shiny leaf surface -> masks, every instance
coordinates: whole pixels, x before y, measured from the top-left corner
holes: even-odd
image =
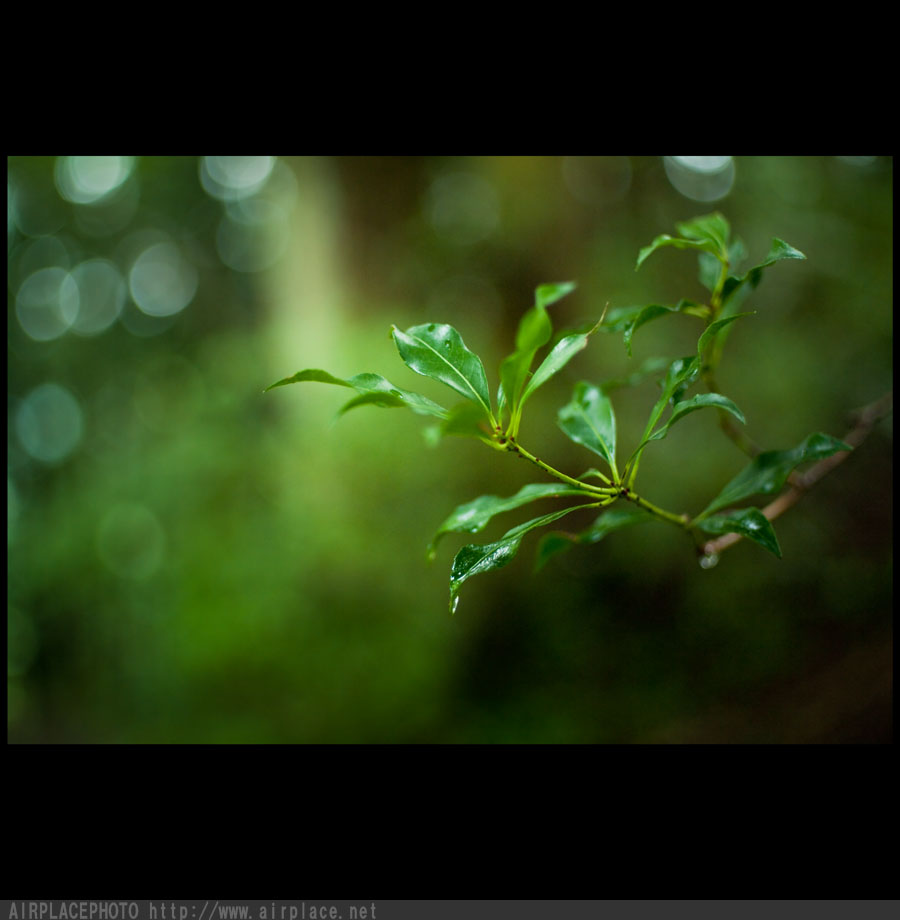
[[[501,387],[505,404],[509,406],[514,415],[534,357],[538,350],[549,342],[552,334],[552,325],[546,308],[575,289],[575,284],[571,282],[541,285],[535,291],[535,306],[525,314],[520,322],[516,338],[516,350],[503,361],[500,368]]]
[[[664,439],[670,428],[685,416],[700,409],[709,407],[722,409],[734,415],[741,423],[745,425],[745,418],[742,412],[732,401],[718,393],[697,394],[698,395],[675,404],[672,414],[663,426],[648,437],[643,443]]]
[[[403,332],[396,327],[391,331],[402,360],[415,372],[446,384],[466,398],[478,404],[487,418],[492,418],[490,397],[484,368],[480,358],[466,347],[459,333],[451,325],[431,323],[412,327]]]
[[[759,454],[735,478],[730,481],[699,516],[698,521],[715,511],[755,494],[774,494],[781,490],[791,472],[802,463],[819,460],[838,452],[852,449],[849,445],[827,434],[813,433],[794,449],[778,451],[767,451]]]
[[[806,260],[805,254],[779,238],[773,238],[769,252],[763,261],[749,270],[742,276],[731,276],[727,279],[723,288],[723,303],[733,295],[739,287],[746,283],[755,289],[761,281],[764,269],[780,261],[787,260]]]
[[[727,221],[721,213],[715,213],[695,218],[689,221],[676,224],[676,229],[681,236],[692,239],[711,242],[722,252],[726,252],[730,231],[730,227]]]
[[[536,518],[510,530],[498,541],[483,545],[472,544],[463,547],[457,554],[452,564],[450,582],[450,612],[455,612],[458,603],[458,594],[462,584],[472,576],[500,568],[508,564],[517,554],[523,538],[529,531],[551,523],[570,513],[585,508],[596,507],[596,503],[568,508]]]
[[[628,306],[626,307],[617,307],[608,310],[603,322],[599,327],[599,331],[610,333],[620,332],[625,330],[630,323],[639,315],[643,308],[638,306]],[[587,329],[577,331],[589,331]]]
[[[753,315],[753,311],[735,314],[717,320],[708,326],[698,340],[698,355],[702,355],[705,349],[723,329],[738,319],[746,316]]]
[[[575,282],[562,282],[558,283],[551,283],[540,285],[535,291],[536,305],[545,308],[551,305],[570,293],[575,290],[577,286]]]
[[[668,234],[662,234],[655,238],[651,244],[641,249],[637,260],[636,271],[651,254],[661,248],[668,247],[673,247],[677,249],[686,249],[709,252],[715,255],[718,253],[718,247],[716,243],[707,239],[702,240],[686,239],[672,236]]]
[[[520,409],[537,388],[542,385],[560,370],[579,352],[587,346],[589,337],[598,326],[594,326],[589,332],[570,335],[560,340],[543,361],[529,381],[522,395],[520,402]]]
[[[374,405],[387,408],[406,407],[419,414],[445,418],[449,415],[446,409],[424,396],[397,387],[378,374],[362,373],[345,380],[319,369],[306,369],[267,387],[267,391],[279,386],[303,382],[320,382],[354,389],[361,395],[347,402],[339,411],[339,415],[361,405]]]
[[[708,253],[701,252],[698,256],[699,266],[699,279],[701,284],[712,292],[716,288],[722,269],[722,264],[716,257]],[[729,269],[734,270],[746,257],[746,249],[742,240],[736,239],[728,246],[728,259]]]
[[[598,387],[586,382],[582,382],[576,385],[571,402],[561,409],[558,414],[558,425],[570,439],[599,455],[614,469],[615,463],[616,439],[616,422],[610,398]]]
[[[713,516],[697,523],[698,527],[707,533],[718,535],[734,532],[759,544],[779,558],[782,554],[776,535],[771,523],[758,508],[746,508],[727,513]]]
[[[692,356],[677,359],[670,364],[662,384],[662,391],[651,412],[642,440],[647,438],[656,425],[669,402],[678,390],[684,390],[695,381],[699,373],[700,364],[699,358]]]
[[[498,514],[512,510],[532,502],[545,498],[563,498],[571,496],[585,496],[591,494],[574,486],[560,482],[531,484],[524,486],[514,495],[506,498],[492,495],[484,495],[457,507],[438,528],[427,550],[428,558],[434,558],[438,542],[448,533],[474,533],[482,531],[492,518]]]

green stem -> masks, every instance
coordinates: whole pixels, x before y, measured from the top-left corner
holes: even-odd
[[[753,459],[762,450],[744,431],[735,424],[731,416],[719,408],[718,413],[720,427],[725,435],[744,453]],[[701,378],[710,393],[721,393],[715,377],[715,373],[722,356],[723,342],[720,334],[708,347],[702,358]],[[711,313],[707,325],[715,321],[721,312],[721,294],[729,271],[729,263],[727,257],[722,263],[720,275],[710,301]]]
[[[685,515],[677,515],[660,508],[629,489],[622,493],[622,497],[638,505],[660,519],[674,524],[685,529],[689,528],[689,518]]]
[[[727,278],[730,265],[726,252],[723,257],[719,257],[721,268],[720,274],[715,287],[712,293],[710,302],[711,314],[709,318],[709,323],[716,320],[721,309],[721,297],[725,282]]]
[[[553,477],[570,484],[577,486],[587,494],[607,496],[613,496],[619,493],[615,487],[597,487],[577,480],[555,469],[536,457],[516,443],[511,437],[506,444],[506,449],[523,457],[531,462]]]

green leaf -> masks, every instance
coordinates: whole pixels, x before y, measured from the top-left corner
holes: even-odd
[[[397,387],[380,375],[368,373],[359,374],[345,380],[319,369],[306,369],[267,387],[265,392],[279,386],[303,382],[320,382],[354,389],[361,395],[349,401],[339,411],[339,415],[357,406],[369,404],[389,408],[406,406],[418,414],[429,415],[445,418],[449,415],[446,409],[422,395]]]
[[[487,424],[480,406],[468,402],[454,406],[450,411],[448,417],[440,424],[442,434],[447,435],[490,439],[491,431],[485,427]]]
[[[446,409],[422,395],[396,387],[384,378],[376,374],[364,373],[353,376],[347,382],[362,395],[351,400],[339,410],[339,416],[357,405],[372,404],[385,407],[395,407],[406,406],[416,413],[422,415],[429,415],[445,418],[448,414]]]
[[[572,496],[583,496],[591,494],[577,487],[563,483],[538,483],[524,486],[514,495],[506,498],[490,495],[484,495],[457,507],[438,528],[427,549],[429,560],[434,558],[438,542],[448,533],[474,533],[482,531],[492,518],[498,514],[515,509],[524,505],[543,498],[562,498]]]
[[[755,494],[774,494],[781,490],[791,472],[802,463],[819,460],[838,452],[853,450],[850,446],[832,436],[821,433],[813,433],[794,449],[759,453],[736,477],[730,481],[696,519],[698,521],[715,511]]]
[[[316,369],[307,369],[296,373],[290,377],[281,380],[266,387],[263,392],[267,392],[272,389],[278,387],[300,382],[314,381],[349,387],[354,386],[347,380],[337,378],[324,370]]]
[[[562,282],[560,283],[551,283],[538,286],[535,291],[536,305],[545,308],[551,305],[570,293],[575,290],[577,286],[575,282]]]
[[[642,440],[646,439],[655,427],[666,407],[676,392],[682,392],[695,381],[699,373],[700,365],[699,357],[688,356],[677,359],[670,364],[662,384],[662,391],[651,412]]]
[[[676,224],[676,229],[682,237],[702,241],[712,242],[722,253],[726,253],[730,229],[728,222],[719,212],[711,214],[695,218],[689,221]]]
[[[634,524],[650,522],[654,517],[640,508],[629,504],[612,506],[603,512],[589,527],[576,536],[558,532],[549,533],[542,537],[537,551],[535,570],[540,570],[550,558],[578,544],[594,544],[605,538],[608,534]]]
[[[674,407],[672,414],[663,426],[645,439],[641,446],[650,441],[664,439],[672,425],[679,421],[685,416],[700,409],[710,407],[722,409],[734,415],[741,423],[745,425],[745,417],[739,408],[730,400],[718,393],[709,393],[705,394],[699,394],[689,399],[677,402]]]
[[[662,234],[654,239],[650,245],[642,248],[639,253],[635,270],[639,269],[645,260],[654,252],[661,248],[669,246],[679,249],[688,249],[709,252],[715,255],[719,252],[717,244],[710,240],[692,240],[673,237],[667,234]]]
[[[494,424],[486,376],[481,359],[466,347],[459,333],[451,325],[430,323],[412,327],[403,332],[396,327],[392,327],[393,336],[402,360],[415,372],[446,384],[466,398],[480,406],[485,416]]]
[[[701,252],[698,256],[699,266],[699,282],[710,291],[715,291],[722,269],[722,264],[716,257],[708,253]],[[742,240],[738,238],[728,248],[728,264],[731,269],[735,269],[746,257],[746,249]]]
[[[631,467],[633,478],[640,455],[648,442],[651,434],[670,401],[678,402],[683,394],[695,382],[700,370],[700,356],[687,356],[675,360],[671,363],[662,382],[662,391],[649,416],[640,442],[630,456],[626,465]]]
[[[678,313],[686,313],[704,318],[708,316],[710,312],[709,308],[690,300],[682,299],[674,307],[656,304],[652,304],[645,307],[635,316],[625,328],[623,338],[628,355],[632,356],[631,342],[635,331],[642,326],[651,321],[667,314]]]
[[[500,368],[501,388],[504,404],[509,406],[511,416],[515,417],[520,396],[536,352],[550,340],[552,333],[552,324],[545,308],[560,299],[575,289],[576,285],[572,282],[540,285],[535,292],[535,306],[525,314],[520,322],[516,338],[516,351],[503,360]]]
[[[726,327],[736,320],[746,316],[753,315],[754,311],[735,314],[721,318],[708,325],[698,340],[698,355],[702,356],[705,349],[714,339],[722,329]]]
[[[785,260],[806,260],[805,254],[779,238],[773,238],[770,250],[765,259],[757,268],[763,268],[771,265],[778,261]]]
[[[576,478],[583,481],[588,478],[598,478],[608,484],[611,482],[606,475],[602,473],[597,469],[592,467]]]
[[[542,385],[566,365],[572,357],[587,346],[589,337],[597,328],[596,324],[589,332],[570,335],[560,340],[543,361],[529,381],[522,395],[519,406],[520,411],[533,392]]]
[[[390,392],[368,392],[355,397],[346,403],[338,410],[337,417],[341,416],[351,409],[366,405],[373,405],[384,408],[399,408],[409,405],[401,397]]]
[[[749,270],[742,276],[729,276],[724,285],[722,295],[723,305],[744,283],[749,283],[752,288],[757,287],[761,280],[764,269],[782,260],[806,260],[806,255],[779,238],[773,238],[769,252],[763,261]]]
[[[675,308],[657,304],[652,304],[643,308],[624,330],[623,340],[629,357],[632,357],[632,350],[631,343],[635,331],[643,325],[663,315],[670,313],[675,312]]]
[[[697,522],[698,527],[708,533],[717,535],[734,532],[759,544],[779,558],[782,558],[782,553],[775,533],[771,523],[758,508],[746,508],[715,516]]]
[[[639,315],[643,308],[638,306],[615,307],[608,310],[603,323],[599,326],[599,331],[610,333],[620,332],[625,330],[630,323]],[[572,331],[578,331],[587,332],[589,327],[585,326],[586,328]]]
[[[581,382],[576,385],[571,402],[558,411],[558,425],[568,437],[602,457],[615,471],[616,431],[615,417],[610,399],[598,386],[585,382]]]
[[[429,446],[436,447],[445,436],[472,437],[489,443],[492,433],[487,427],[487,422],[480,407],[471,401],[455,405],[440,424],[429,428],[426,438]]]
[[[462,584],[472,576],[503,567],[513,559],[518,551],[524,536],[533,529],[552,523],[565,515],[585,508],[596,507],[597,503],[572,507],[536,518],[510,530],[498,541],[483,545],[468,545],[459,550],[453,561],[450,579],[450,612],[454,613],[458,605],[458,594]]]

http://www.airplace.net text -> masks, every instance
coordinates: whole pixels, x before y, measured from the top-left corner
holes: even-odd
[[[10,901],[8,915],[0,920],[379,920],[376,902],[343,902],[339,905],[334,903],[305,901],[255,902],[246,903],[232,902],[146,901],[35,901]]]

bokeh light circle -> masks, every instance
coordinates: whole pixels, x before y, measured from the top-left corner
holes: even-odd
[[[199,281],[197,270],[185,259],[176,245],[171,242],[162,242],[150,246],[137,257],[129,275],[129,286],[132,298],[141,311],[151,316],[170,316],[183,310],[192,300],[196,293]]]
[[[686,197],[699,202],[711,202],[724,198],[732,189],[735,179],[735,167],[733,157],[727,156],[713,157],[664,157],[664,167],[670,182],[677,191]]]
[[[130,175],[134,167],[134,158],[121,156],[66,156],[57,158],[55,170],[55,181],[60,195],[68,201],[78,204],[92,204],[99,201],[119,188]]]
[[[103,259],[93,259],[81,263],[72,271],[71,276],[76,283],[80,293],[80,308],[71,330],[79,335],[90,336],[100,334],[110,327],[120,315],[127,296],[127,287],[121,274],[115,264]]]
[[[254,194],[265,185],[275,165],[277,157],[272,156],[207,156],[202,158],[200,166],[200,180],[205,191],[213,197],[223,201],[234,201]]]
[[[16,298],[16,314],[22,328],[28,336],[37,341],[48,341],[60,337],[73,325],[79,313],[80,297],[78,285],[69,273],[60,266],[40,269],[28,276],[19,287]]]
[[[44,383],[30,392],[18,407],[15,417],[15,427],[19,440],[26,451],[32,458],[47,464],[58,463],[70,455],[81,441],[83,432],[83,413],[77,400],[66,388],[54,383]]]

